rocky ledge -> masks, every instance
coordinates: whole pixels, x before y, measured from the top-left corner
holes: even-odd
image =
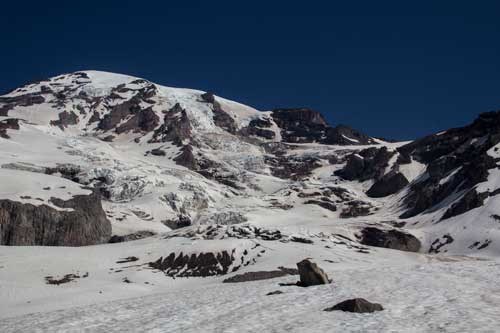
[[[51,246],[81,246],[98,244],[107,242],[111,235],[111,226],[102,208],[99,195],[95,192],[89,195],[77,195],[71,199],[66,201],[56,198],[51,199],[52,204],[63,209],[59,210],[47,205],[35,205],[8,200],[0,200],[0,245],[24,246],[28,245]]]

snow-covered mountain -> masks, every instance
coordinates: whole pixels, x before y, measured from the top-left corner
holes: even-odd
[[[26,85],[0,97],[0,246],[0,294],[9,300],[1,305],[0,318],[43,310],[97,303],[95,291],[106,291],[105,301],[146,295],[164,290],[183,290],[212,284],[241,273],[288,267],[309,256],[347,283],[351,269],[366,277],[383,273],[384,269],[409,279],[405,273],[418,274],[418,264],[434,260],[429,254],[436,254],[445,270],[451,262],[461,261],[452,269],[469,269],[477,263],[462,255],[497,258],[500,253],[500,167],[500,112],[482,113],[471,125],[446,131],[410,142],[386,142],[342,125],[331,127],[320,113],[303,107],[262,111],[203,91],[165,87],[136,77],[86,70]],[[79,287],[56,287],[44,283],[71,273]],[[26,245],[53,246],[97,245],[76,248],[18,247]],[[6,321],[5,330],[19,329],[19,321]],[[240,291],[220,291],[227,301]],[[378,324],[363,323],[365,328],[382,329]],[[133,288],[124,288],[124,279],[133,281]],[[441,267],[429,267],[429,274],[435,274]],[[211,278],[200,283],[200,276]],[[380,298],[376,288],[371,294]]]

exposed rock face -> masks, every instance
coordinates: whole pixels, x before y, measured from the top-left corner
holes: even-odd
[[[282,144],[272,144],[266,146],[266,150],[271,154],[265,156],[265,163],[270,166],[273,176],[285,179],[299,180],[307,177],[311,174],[313,170],[322,166],[320,159],[313,156],[301,156],[285,155],[286,149],[292,148]]]
[[[155,112],[149,107],[135,114],[127,121],[123,124],[116,128],[116,133],[118,134],[130,131],[137,132],[144,132],[146,133],[152,131],[157,127],[159,123],[159,119]]]
[[[11,137],[7,134],[7,130],[19,130],[19,119],[11,118],[9,119],[1,120],[0,123],[0,137],[7,139]]]
[[[150,267],[163,271],[167,276],[188,277],[204,277],[218,275],[223,275],[228,273],[230,267],[235,259],[233,250],[231,254],[225,251],[214,253],[210,252],[206,253],[190,254],[192,255],[180,253],[177,257],[173,252],[165,258],[159,258],[157,261],[149,263]]]
[[[259,137],[270,140],[274,139],[276,135],[275,136],[275,131],[268,129],[272,127],[272,123],[271,119],[266,117],[254,119],[250,121],[248,126],[240,130],[240,134],[244,136],[254,136]]]
[[[351,145],[355,145],[359,144],[363,145],[370,144],[374,143],[374,140],[365,134],[358,131],[350,127],[343,125],[339,125],[335,127],[328,129],[326,133],[326,138],[322,143],[328,144]]]
[[[230,133],[235,134],[237,130],[237,126],[234,120],[227,112],[222,109],[221,105],[217,101],[212,93],[207,92],[201,95],[202,100],[208,103],[212,104],[212,110],[214,115],[213,119],[215,124],[219,127],[225,130]]]
[[[417,238],[410,234],[393,229],[389,230],[383,230],[373,227],[367,227],[362,229],[359,238],[360,243],[369,246],[380,247],[412,252],[418,252],[421,247],[421,243]]]
[[[462,197],[458,201],[451,205],[451,207],[446,211],[442,217],[442,219],[446,219],[454,216],[462,214],[472,209],[482,206],[484,201],[491,193],[486,192],[482,193],[478,193],[475,189],[471,189]]]
[[[352,154],[348,157],[346,165],[343,169],[337,171],[335,174],[347,180],[354,180],[365,181],[371,179],[379,180],[383,176],[390,159],[395,153],[388,151],[386,147],[378,148],[375,147],[371,148],[365,149],[356,154]]]
[[[80,246],[97,244],[107,242],[111,235],[111,224],[107,219],[101,205],[99,194],[94,193],[90,195],[78,195],[71,199],[66,201],[60,199],[52,198],[52,204],[62,208],[72,208],[74,211],[60,211],[46,205],[36,206],[29,204],[25,204],[9,200],[0,200],[0,244],[17,246],[32,245],[55,246]]]
[[[308,143],[315,142],[329,144],[351,145],[356,144],[366,144],[373,143],[372,139],[365,135],[346,126],[340,126],[333,128],[330,126],[319,112],[305,108],[297,108],[295,109],[275,109],[272,113],[273,120],[281,130],[281,134],[283,142],[298,143]]]
[[[372,303],[362,298],[356,298],[354,299],[350,299],[337,304],[334,306],[326,309],[323,311],[341,311],[359,313],[370,313],[378,311],[382,311],[383,309],[382,305],[377,303]]]
[[[390,172],[375,182],[366,193],[370,197],[384,197],[398,192],[410,183],[408,181],[402,173],[398,172]]]
[[[59,119],[55,121],[51,121],[50,123],[51,125],[60,127],[63,131],[68,125],[74,125],[78,124],[79,119],[77,115],[72,111],[70,112],[64,111],[58,114]]]
[[[353,218],[355,217],[371,215],[372,213],[370,209],[372,208],[371,204],[365,202],[360,200],[353,200],[346,203],[340,214],[340,218]]]
[[[323,270],[316,264],[307,259],[305,259],[300,262],[297,265],[300,277],[300,281],[298,283],[299,286],[307,287],[316,285],[327,284],[331,283],[331,281]]]
[[[149,142],[165,142],[170,141],[179,146],[183,145],[184,141],[190,141],[192,136],[191,135],[192,127],[189,119],[185,110],[177,103],[169,110],[165,114],[162,125],[154,131],[153,137]]]
[[[130,131],[137,132],[149,132],[156,128],[159,123],[158,117],[153,111],[151,105],[155,103],[150,99],[157,94],[157,90],[155,85],[143,80],[137,80],[130,83],[140,85],[143,87],[135,90],[128,88],[124,85],[120,85],[113,89],[109,95],[105,99],[102,103],[110,110],[103,118],[99,120],[97,127],[101,130],[106,131],[113,130],[118,134]],[[135,94],[132,97],[122,102],[121,93],[131,93]],[[95,112],[90,122],[97,120],[98,116]]]
[[[398,148],[400,154],[411,157],[415,160],[428,165],[426,170],[428,177],[411,185],[409,193],[404,201],[407,207],[407,211],[400,216],[403,218],[412,217],[434,207],[454,193],[465,193],[463,197],[443,215],[443,219],[463,213],[473,208],[480,206],[487,194],[478,195],[473,189],[478,183],[487,181],[489,170],[496,167],[496,160],[488,155],[487,151],[500,142],[500,112],[482,113],[471,125],[459,128],[451,129],[443,133],[432,135]]]
[[[29,106],[44,103],[46,98],[38,94],[29,93],[27,94],[20,95],[13,97],[0,97],[0,116],[8,116],[8,112],[16,106]]]

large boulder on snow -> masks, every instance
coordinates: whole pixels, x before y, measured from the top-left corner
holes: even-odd
[[[346,300],[335,305],[333,307],[327,308],[323,311],[341,311],[359,313],[370,313],[378,311],[382,311],[383,309],[382,305],[377,303],[372,303],[362,298],[357,298],[353,299]]]
[[[305,259],[298,263],[297,262],[298,271],[300,276],[300,280],[297,284],[303,287],[307,287],[316,285],[327,284],[331,283],[331,281],[328,277],[326,273],[316,264],[307,259]]]
[[[100,197],[95,191],[88,195],[77,195],[68,200],[54,198],[50,200],[53,205],[63,209],[57,209],[48,205],[37,205],[19,202],[7,199],[0,200],[0,245],[24,246],[29,245],[52,246],[81,246],[98,244],[107,242],[111,235],[111,226],[101,205]]]
[[[395,229],[388,230],[384,230],[373,227],[367,227],[362,229],[359,238],[360,243],[369,246],[380,247],[412,252],[418,252],[421,247],[421,243],[415,236]]]

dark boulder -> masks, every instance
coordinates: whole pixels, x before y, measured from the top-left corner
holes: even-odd
[[[399,172],[390,172],[375,182],[366,193],[370,197],[378,198],[379,197],[384,197],[398,192],[410,183],[403,174]]]
[[[388,230],[383,230],[373,227],[367,227],[362,229],[359,238],[360,243],[366,245],[370,246],[387,248],[404,251],[414,252],[418,252],[421,248],[421,244],[419,240],[414,236],[410,234],[400,231],[394,229]]]
[[[178,215],[177,219],[171,219],[163,221],[164,224],[173,230],[186,227],[193,225],[192,224],[191,218],[189,216],[180,214],[181,215]]]
[[[323,310],[328,312],[333,311],[340,311],[358,313],[370,313],[384,310],[381,304],[376,303],[372,303],[362,298],[357,298],[353,299],[346,300],[337,304],[332,307]]]
[[[166,156],[166,152],[164,150],[157,148],[152,150],[151,149],[151,154],[155,156]]]
[[[303,287],[307,287],[317,285],[328,284],[332,282],[328,277],[326,273],[316,264],[307,259],[305,259],[298,263],[297,264],[298,270],[300,277],[300,281],[296,284]]]

